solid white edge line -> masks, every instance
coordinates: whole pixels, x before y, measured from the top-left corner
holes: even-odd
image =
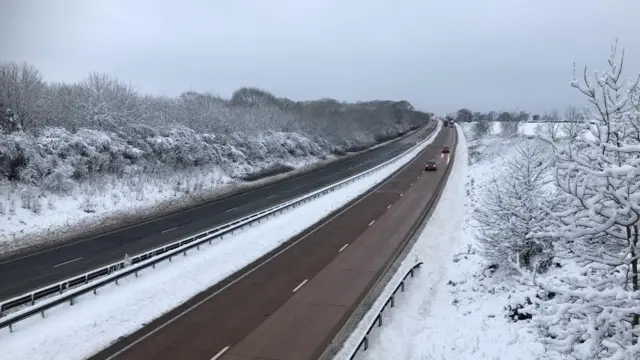
[[[60,263],[53,266],[54,268],[57,267],[65,265],[79,260],[83,258],[84,257],[79,257],[77,258]]]
[[[320,226],[318,226],[304,236],[290,244],[272,256],[229,283],[217,291],[211,294],[205,298],[177,315],[138,339],[126,346],[104,360],[109,360],[113,359],[131,348],[162,329],[175,321],[187,313],[191,311],[228,288],[246,277],[260,268],[273,259],[305,239],[309,236],[314,233],[325,225],[352,208],[368,197],[369,196],[364,196],[337,214],[323,222]],[[372,194],[394,178],[389,176],[389,178],[370,189]],[[416,159],[415,155],[413,158],[397,170],[395,172],[400,172],[408,167]],[[435,132],[432,134],[434,140],[440,132]]]
[[[374,224],[376,220],[371,221],[368,225],[369,226],[373,225]]]
[[[235,210],[239,207],[234,207],[230,208],[224,211],[226,212],[230,212]]]
[[[230,347],[231,346],[227,346],[221,350],[215,355],[211,358],[211,360],[215,360],[221,357]]]
[[[294,288],[292,292],[294,293],[296,292],[309,281],[307,280],[309,279],[305,279],[305,280],[301,282],[298,286]]]
[[[349,244],[346,244],[342,246],[338,251],[339,252],[341,252],[349,246]]]
[[[392,205],[393,204],[389,204],[387,207],[388,210]]]
[[[402,197],[404,193],[402,193],[401,192],[400,197]]]

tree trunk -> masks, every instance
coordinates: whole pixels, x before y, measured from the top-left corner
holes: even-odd
[[[633,290],[636,291],[640,290],[639,278],[638,273],[638,263],[639,261],[637,256],[638,252],[638,226],[634,224],[633,229],[633,234],[631,234],[631,230],[629,227],[628,230],[629,238],[632,243],[631,250],[631,268],[632,274],[631,279]],[[632,328],[637,329],[640,324],[640,314],[635,313],[632,317]],[[633,343],[636,344],[638,343],[638,336],[634,334],[633,339]]]

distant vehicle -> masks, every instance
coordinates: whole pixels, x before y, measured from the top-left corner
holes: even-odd
[[[424,171],[436,171],[437,169],[437,164],[435,160],[429,160],[425,162],[425,167]]]
[[[446,146],[443,146],[442,149],[442,153],[450,153],[450,148]]]

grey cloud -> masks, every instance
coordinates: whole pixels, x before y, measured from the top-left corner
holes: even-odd
[[[8,0],[0,18],[2,50],[0,60],[24,60],[35,64],[49,80],[78,81],[92,71],[101,71],[131,82],[143,91],[173,95],[189,89],[215,92],[227,97],[238,87],[246,85],[261,87],[278,95],[298,99],[333,97],[341,100],[406,99],[419,108],[442,113],[466,107],[476,110],[509,109],[516,108],[538,111],[582,101],[569,86],[573,62],[602,68],[612,41],[618,36],[626,49],[629,74],[640,71],[640,24],[636,14],[640,13],[640,2],[632,0],[585,0],[541,1],[519,0],[450,1],[370,0],[174,1],[156,1]]]

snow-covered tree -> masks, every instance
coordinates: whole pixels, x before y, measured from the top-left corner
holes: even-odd
[[[481,120],[477,121],[475,121],[472,126],[473,133],[475,138],[478,139],[486,135],[491,131],[492,123],[487,121]]]
[[[549,349],[569,355],[577,359],[640,359],[640,285],[638,273],[640,222],[640,122],[638,77],[630,81],[622,77],[624,51],[617,60],[616,44],[612,48],[607,67],[603,73],[589,77],[585,66],[583,81],[574,80],[571,85],[582,93],[589,102],[588,121],[580,122],[580,134],[573,142],[563,145],[555,143],[556,151],[555,173],[557,186],[561,193],[557,209],[547,209],[549,228],[533,235],[554,239],[553,245],[559,259],[573,269],[565,275],[537,281],[541,288],[551,295],[538,302],[536,321],[547,335],[545,342]]]
[[[530,234],[538,228],[545,214],[541,206],[549,197],[548,182],[549,157],[541,142],[537,140],[526,140],[516,148],[516,153],[508,160],[506,168],[487,185],[480,193],[480,199],[472,215],[476,223],[475,227],[476,237],[481,246],[482,252],[489,261],[519,270],[523,269],[532,270],[537,266],[540,260],[545,260],[545,244],[537,239],[528,238]]]
[[[14,118],[19,124],[21,129],[25,130],[33,126],[38,119],[39,111],[43,109],[42,96],[45,86],[40,73],[34,66],[24,63],[20,64],[11,62],[9,63],[0,64],[0,102],[12,111]]]
[[[520,122],[512,117],[510,115],[509,117],[507,117],[511,120],[507,120],[500,122],[500,128],[502,136],[507,137],[512,137],[517,135],[520,127]]]
[[[545,122],[537,125],[535,130],[538,135],[542,135],[552,140],[552,141],[556,141],[558,137],[560,129],[560,118],[559,114],[557,110],[553,110],[546,113],[543,117],[545,120]]]
[[[569,106],[565,111],[564,117],[564,121],[565,121],[562,125],[561,129],[567,139],[571,142],[577,138],[579,132],[581,127],[580,123],[584,121],[584,115],[582,111],[578,108],[574,106]]]

